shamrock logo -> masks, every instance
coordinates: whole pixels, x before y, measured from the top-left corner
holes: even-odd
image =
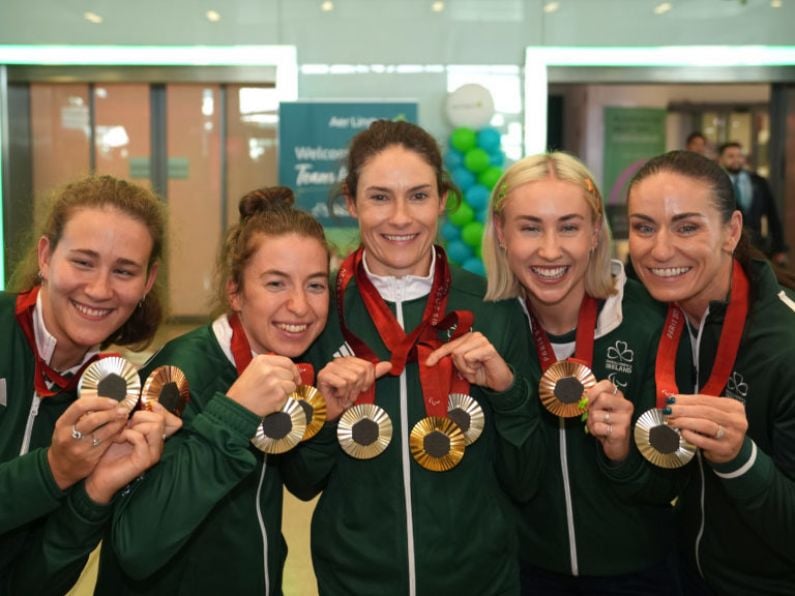
[[[615,346],[608,347],[607,353],[607,357],[612,360],[617,360],[630,363],[634,361],[634,351],[629,348],[627,342],[619,340],[620,341],[616,341]]]
[[[728,380],[727,385],[728,392],[744,397],[747,395],[748,389],[748,384],[744,380],[742,375],[736,371],[734,371]]]

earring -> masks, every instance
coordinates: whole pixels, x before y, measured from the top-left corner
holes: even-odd
[[[146,294],[144,294],[138,303],[137,306],[138,309],[142,309],[146,298]]]

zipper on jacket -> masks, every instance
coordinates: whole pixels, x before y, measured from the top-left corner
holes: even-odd
[[[263,559],[264,569],[265,595],[270,595],[269,584],[268,559],[268,542],[266,529],[261,509],[261,492],[267,468],[267,456],[263,456],[262,470],[256,494],[256,509],[258,521],[260,527],[263,543],[264,561]]]
[[[573,506],[571,494],[571,489],[568,471],[567,451],[565,422],[565,418],[559,418],[560,429],[559,433],[562,475],[564,490],[566,508],[567,526],[570,550],[571,571],[573,576],[579,576],[575,532],[573,514]]]
[[[399,435],[401,440],[401,456],[403,472],[404,496],[406,511],[406,521],[409,589],[409,596],[416,596],[416,577],[413,526],[413,514],[411,492],[410,465],[410,454],[407,440],[408,432],[408,414],[406,369],[404,369],[399,378],[400,404],[400,416],[401,426]],[[396,302],[396,317],[401,328],[405,329],[402,307],[402,301],[398,298]]]
[[[30,446],[31,437],[34,423],[35,423],[35,419],[38,414],[41,402],[41,398],[38,394],[34,394],[24,433],[19,455],[24,455],[28,453]]]

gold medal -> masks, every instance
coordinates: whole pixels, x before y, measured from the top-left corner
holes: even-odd
[[[79,397],[96,396],[112,398],[119,402],[120,406],[131,412],[138,401],[141,388],[140,380],[136,368],[126,359],[119,357],[108,357],[96,361],[86,368],[78,383],[77,391]]]
[[[485,418],[484,413],[479,403],[469,395],[461,393],[453,393],[448,396],[448,418],[454,421],[463,433],[465,438],[465,444],[468,446],[474,443],[480,436],[484,427]]]
[[[255,436],[251,440],[252,444],[262,451],[269,454],[279,454],[288,451],[297,445],[303,437],[306,429],[307,423],[305,412],[297,400],[288,397],[280,411],[270,414],[264,418],[258,427]]]
[[[596,380],[591,370],[583,364],[567,360],[563,360],[554,363],[543,373],[539,386],[539,395],[542,403],[548,411],[557,416],[565,418],[572,418],[582,415],[582,410],[578,404],[584,395],[585,391],[596,384]]]
[[[343,450],[349,455],[358,459],[370,459],[382,453],[390,443],[393,432],[392,423],[386,411],[374,404],[358,404],[345,411],[339,419],[337,430],[338,441]]]
[[[311,439],[319,432],[326,420],[326,404],[324,396],[314,387],[310,385],[299,385],[296,390],[289,397],[295,399],[304,410],[307,422],[306,429],[302,440],[305,441]]]
[[[416,423],[411,432],[409,439],[411,453],[417,463],[428,470],[439,472],[452,469],[463,459],[466,442],[464,434],[455,422],[448,417],[429,416]]]
[[[666,422],[666,418],[660,409],[654,408],[643,413],[636,422],[634,430],[634,438],[637,446],[642,455],[650,462],[659,467],[672,469],[684,466],[692,459],[696,451],[696,447],[685,440],[679,431],[669,426]]]
[[[141,407],[151,412],[153,403],[158,402],[174,415],[181,417],[185,407],[190,398],[188,382],[183,372],[178,367],[168,365],[155,368],[149,375],[144,384],[141,396]]]

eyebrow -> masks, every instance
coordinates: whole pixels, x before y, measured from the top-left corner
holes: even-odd
[[[365,191],[379,191],[387,193],[393,192],[393,189],[387,187],[375,186],[370,186],[365,189]],[[408,189],[409,192],[413,192],[429,188],[433,188],[431,184],[421,184]]]
[[[686,213],[675,214],[671,219],[671,221],[675,222],[690,218],[703,218],[706,216],[702,213],[698,212],[684,212]],[[653,217],[643,214],[631,213],[629,217],[651,222],[655,221]]]
[[[88,249],[70,249],[68,253],[75,255],[81,255],[99,260],[101,256],[98,252]],[[115,260],[114,265],[122,265],[139,268],[143,268],[147,265],[136,262],[133,260],[121,257]]]
[[[259,277],[263,278],[266,276],[271,275],[286,278],[290,278],[290,274],[291,273],[275,269],[269,269],[261,273]],[[328,277],[328,271],[318,271],[307,276],[308,279],[320,278],[327,279]]]
[[[569,221],[574,219],[585,220],[584,216],[574,213],[576,214],[569,214],[559,217],[557,221]],[[533,222],[543,222],[542,218],[536,216],[528,215],[520,215],[516,218],[520,220],[525,220]]]

